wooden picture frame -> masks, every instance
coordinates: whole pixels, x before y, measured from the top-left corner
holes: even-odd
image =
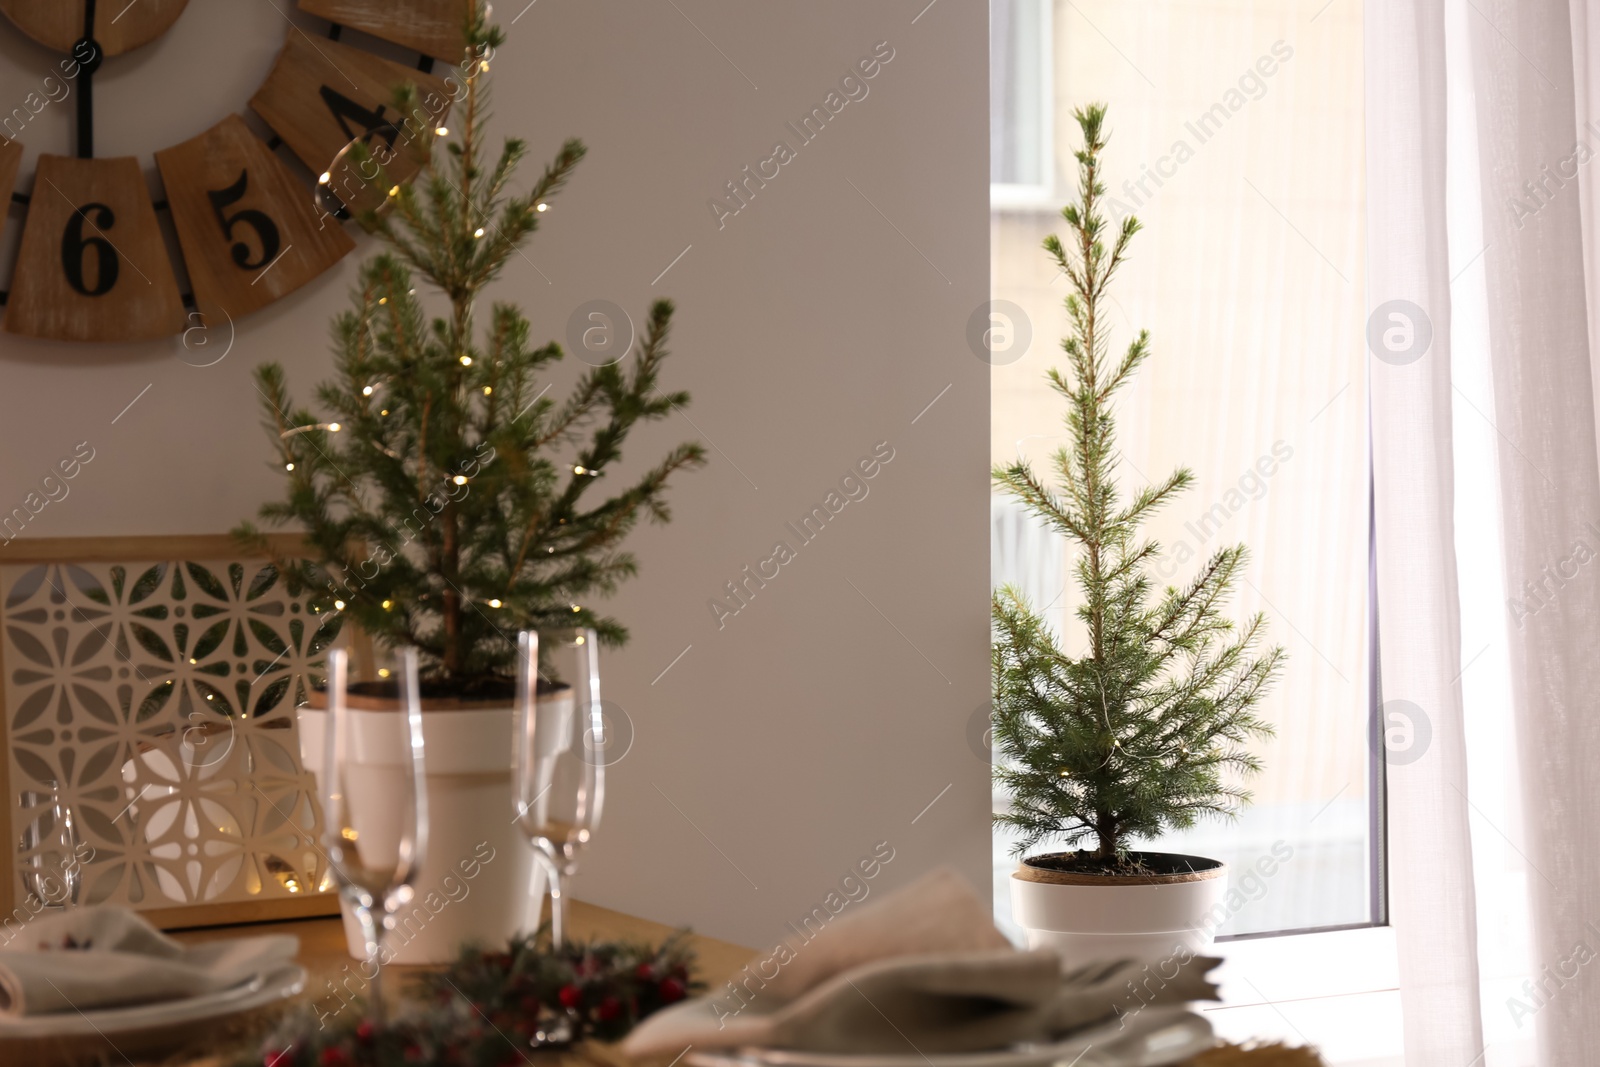
[[[54,856],[64,855],[62,827],[71,825],[80,843],[79,903],[105,902],[133,907],[159,927],[176,928],[338,914],[338,894],[329,889],[314,779],[300,764],[294,709],[337,630],[262,555],[245,550],[228,535],[15,539],[0,545],[0,837],[8,845],[0,878],[0,925],[7,940],[41,902],[25,885],[46,886],[41,834],[57,835]],[[270,538],[270,551],[291,559],[302,551],[299,537]],[[55,801],[26,806],[23,793],[38,797],[52,774]],[[136,796],[111,817],[142,781]]]

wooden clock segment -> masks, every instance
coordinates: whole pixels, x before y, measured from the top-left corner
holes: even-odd
[[[463,59],[465,44],[463,30],[470,0],[299,0],[299,9],[338,24],[347,26],[455,65]]]
[[[100,0],[96,7],[93,35],[105,56],[116,56],[146,44],[165,33],[183,12],[189,0]],[[74,44],[84,37],[89,0],[0,0],[0,10],[27,35],[56,52],[71,53]]]
[[[341,151],[353,141],[362,140],[383,163],[383,173],[393,183],[408,181],[424,164],[432,126],[447,114],[450,100],[443,79],[332,41],[315,42],[298,35],[290,37],[263,85],[250,100],[250,106],[268,123],[302,162],[317,176],[328,172],[330,189],[348,206],[357,211],[377,206],[386,192],[369,181],[374,175],[369,167],[364,179],[357,164],[347,156],[343,165],[334,164]],[[409,81],[417,86],[421,115],[401,116],[392,105],[395,89]]]
[[[311,191],[253,134],[240,116],[234,115],[195,138],[155,154],[198,309],[207,318],[220,311],[233,320],[264,307],[317,277],[355,247],[336,219],[314,208]]]
[[[0,144],[0,204],[8,203],[15,189],[15,181],[23,156],[23,145],[15,140],[2,140]]]
[[[5,330],[22,335],[68,341],[138,341],[178,334],[184,324],[183,304],[138,158],[91,159],[41,155],[6,309]]]

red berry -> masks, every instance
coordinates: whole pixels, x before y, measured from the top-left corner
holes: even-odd
[[[664,1003],[673,1003],[683,999],[686,995],[687,990],[683,983],[676,978],[670,977],[661,982],[658,987],[658,991]]]
[[[648,962],[643,962],[638,965],[635,972],[636,977],[642,981],[652,981],[655,976],[655,971],[652,965]]]
[[[607,996],[600,1003],[597,1010],[597,1016],[599,1020],[608,1022],[614,1020],[620,1015],[622,1007],[620,1000],[614,996]]]
[[[322,1051],[319,1061],[321,1067],[345,1067],[349,1062],[349,1058],[343,1049],[337,1046],[330,1046]]]
[[[570,1009],[576,1009],[581,1005],[583,998],[582,990],[576,985],[568,984],[559,990],[559,1000],[563,1007]]]
[[[356,1036],[359,1041],[364,1044],[370,1044],[374,1038],[375,1032],[375,1027],[370,1020],[363,1020],[358,1026],[356,1030]]]
[[[272,1050],[264,1054],[263,1059],[264,1067],[278,1067],[289,1064],[289,1055],[287,1051],[281,1050]]]

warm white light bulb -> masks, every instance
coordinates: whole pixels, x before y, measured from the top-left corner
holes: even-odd
[[[549,207],[548,203],[541,202],[536,205],[536,211],[541,212],[541,213],[547,211]]]
[[[374,392],[374,386],[368,385],[363,388],[362,392],[364,396],[371,396]]]
[[[444,126],[438,126],[435,131],[436,135],[441,137],[449,135],[449,129]]]
[[[490,395],[492,392],[492,386],[483,386],[483,395]]]
[[[498,599],[492,599],[488,601],[489,607],[499,609],[502,605],[502,601]]]
[[[343,611],[346,607],[346,603],[342,600],[335,600],[335,609]]]
[[[329,432],[340,432],[342,428],[341,424],[337,422],[333,422],[328,425]]]
[[[382,602],[382,606],[386,611],[392,607],[392,600],[387,600],[387,599]]]
[[[480,227],[481,228],[476,229],[475,234],[474,233],[475,238],[480,239],[485,235],[485,229]]]
[[[461,365],[466,366],[471,366],[473,361],[471,356],[467,355],[462,355],[460,358]]]
[[[323,172],[319,177],[319,184],[327,184],[331,182],[331,173],[327,172]]]
[[[293,471],[295,468],[295,464],[292,462],[288,462],[285,466],[286,471]]]
[[[468,484],[468,477],[461,475],[455,475],[452,480],[455,484],[459,486]]]

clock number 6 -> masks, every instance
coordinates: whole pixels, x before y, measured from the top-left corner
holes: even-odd
[[[115,225],[115,215],[111,208],[103,203],[93,202],[78,208],[68,222],[61,241],[62,265],[69,285],[80,294],[93,297],[104,295],[114,288],[119,277],[120,261],[116,248],[103,236],[84,237],[84,226],[87,221],[102,233]],[[96,266],[94,287],[90,289],[85,280],[84,262],[90,249],[94,250]]]
[[[252,262],[250,246],[242,240],[232,244],[231,253],[235,265],[244,270],[256,270],[268,265],[278,256],[281,245],[279,229],[271,218],[259,210],[244,209],[228,214],[226,209],[244,198],[248,189],[248,170],[241,170],[239,178],[231,187],[206,192],[226,239],[233,240],[236,226],[243,224],[254,230],[261,247],[260,257]]]

